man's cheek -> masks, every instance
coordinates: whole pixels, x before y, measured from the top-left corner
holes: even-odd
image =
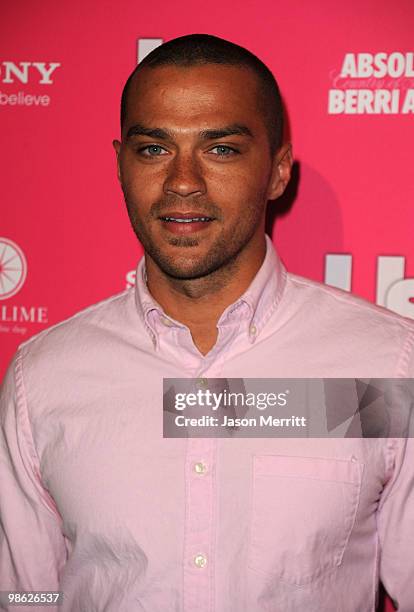
[[[146,203],[154,203],[159,195],[159,189],[157,185],[147,177],[133,173],[126,177],[125,184],[125,188],[128,194],[129,198],[133,200],[140,208],[145,207]]]
[[[128,181],[131,190],[132,190],[148,199],[153,199],[154,195],[162,193],[165,180],[165,176],[159,172],[152,171],[152,172],[145,168],[139,167],[141,168],[136,168],[129,172],[128,177]]]

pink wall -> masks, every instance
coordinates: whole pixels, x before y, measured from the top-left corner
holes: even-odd
[[[151,38],[167,39],[195,31],[216,34],[248,47],[266,62],[278,78],[286,103],[297,166],[298,186],[292,209],[274,223],[273,238],[289,270],[323,281],[327,273],[331,281],[347,286],[347,274],[339,274],[344,258],[329,258],[330,266],[326,271],[327,255],[352,255],[352,292],[414,318],[413,164],[411,150],[414,117],[413,2],[404,0],[391,4],[382,0],[350,1],[340,4],[326,0],[287,2],[260,0],[238,3],[211,0],[207,4],[184,0],[161,3],[104,0],[59,2],[44,0],[40,3],[18,1],[2,7],[0,46],[0,121],[2,140],[0,155],[2,172],[0,242],[0,377],[20,341],[86,306],[126,287],[128,272],[134,269],[141,251],[131,231],[115,173],[115,163],[111,140],[119,135],[118,106],[123,83],[137,61],[137,40]],[[274,203],[275,210],[288,207],[289,200]]]

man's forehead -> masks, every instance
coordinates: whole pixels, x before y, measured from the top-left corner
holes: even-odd
[[[170,120],[175,116],[180,118],[178,123],[195,121],[207,114],[213,123],[219,126],[237,123],[246,123],[246,117],[249,116],[249,122],[254,122],[257,114],[257,79],[252,70],[243,67],[212,64],[189,66],[161,66],[154,68],[146,68],[136,74],[132,82],[128,97],[128,123],[142,123],[156,125],[167,113]]]
[[[138,70],[131,82],[130,93],[130,99],[134,100],[138,96],[143,96],[149,97],[155,94],[164,95],[198,95],[207,95],[209,90],[213,96],[225,92],[227,96],[233,91],[237,95],[238,91],[243,91],[244,97],[248,96],[250,90],[253,97],[257,94],[258,81],[257,77],[251,69],[245,66],[221,64],[198,64],[187,66],[163,65],[152,67],[148,67]],[[157,88],[157,91],[151,90],[147,87]]]

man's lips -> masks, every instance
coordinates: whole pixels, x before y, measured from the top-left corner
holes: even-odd
[[[195,211],[183,212],[174,211],[164,214],[160,215],[159,218],[165,221],[174,222],[186,222],[203,220],[204,221],[209,221],[214,220],[214,218],[206,214]]]
[[[216,219],[200,212],[190,211],[185,213],[172,211],[167,214],[160,215],[159,218],[162,222],[165,228],[172,233],[177,234],[186,234],[200,231],[205,229]]]

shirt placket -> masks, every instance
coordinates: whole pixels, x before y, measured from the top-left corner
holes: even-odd
[[[186,508],[184,542],[183,599],[183,612],[211,612],[213,608],[214,584],[214,523],[216,490],[215,473],[216,455],[217,451],[215,439],[188,438],[185,465],[186,499]]]

